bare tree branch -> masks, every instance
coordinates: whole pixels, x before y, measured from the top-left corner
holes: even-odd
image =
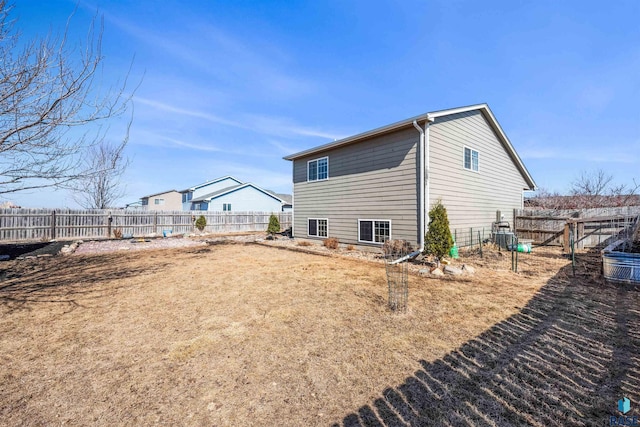
[[[85,209],[105,209],[114,207],[116,201],[124,196],[125,189],[121,182],[121,177],[131,162],[124,154],[124,150],[128,142],[129,132],[131,122],[130,120],[125,139],[119,144],[108,143],[104,139],[97,145],[88,148],[84,161],[85,167],[93,171],[92,175],[88,174],[73,181],[70,186],[73,191],[73,199]]]
[[[43,38],[23,43],[9,16],[12,8],[4,0],[0,0],[0,194],[47,187],[62,187],[77,179],[97,173],[81,158],[88,148],[102,145],[104,136],[98,125],[123,114],[128,108],[133,94],[126,94],[127,80],[126,76],[122,86],[115,89],[101,90],[97,81],[97,75],[103,63],[101,47],[104,22],[94,17],[89,27],[85,46],[75,49],[68,44],[67,38],[73,14],[69,17],[64,33],[59,38],[50,34]],[[85,126],[88,130],[80,134],[71,130]]]

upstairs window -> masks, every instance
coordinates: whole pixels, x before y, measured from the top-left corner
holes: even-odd
[[[229,203],[224,203],[223,206],[223,211],[231,211],[231,204]]]
[[[478,151],[472,149],[464,146],[464,168],[473,171],[478,172],[479,168],[479,155]]]
[[[315,181],[324,180],[328,179],[328,157],[324,157],[318,159],[312,160],[307,162],[307,173],[308,181]]]
[[[163,199],[155,199],[154,202],[155,205],[163,205],[165,204],[165,200]]]
[[[182,193],[182,202],[184,203],[188,202],[192,200],[192,196],[193,194],[192,192]]]

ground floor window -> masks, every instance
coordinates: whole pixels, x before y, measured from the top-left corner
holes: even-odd
[[[308,235],[318,237],[328,237],[328,219],[316,219],[308,218]]]
[[[358,220],[359,230],[359,235],[358,240],[362,242],[377,243],[383,243],[391,238],[391,220]]]

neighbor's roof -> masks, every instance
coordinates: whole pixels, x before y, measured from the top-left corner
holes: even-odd
[[[286,201],[284,200],[274,194],[255,185],[251,183],[242,184],[229,187],[216,191],[191,200],[192,203],[195,202],[209,201],[230,193],[240,190],[247,187],[251,187],[283,203]]]
[[[295,160],[307,156],[323,152],[327,150],[332,149],[359,142],[369,138],[394,131],[411,126],[414,121],[419,122],[425,122],[428,117],[435,118],[471,111],[478,110],[482,113],[498,136],[531,189],[536,189],[536,184],[521,160],[510,141],[504,132],[487,104],[483,103],[474,105],[431,112],[397,122],[352,136],[309,149],[284,157],[285,160]]]
[[[244,183],[232,176],[224,176],[222,177],[211,180],[205,182],[186,189],[179,192],[183,193],[189,191],[193,191],[198,188],[205,186],[222,181],[227,179],[231,179],[239,184],[239,185]]]
[[[177,190],[173,189],[171,190],[169,190],[152,194],[147,196],[143,196],[141,199],[149,198],[152,197],[164,194],[173,192],[177,192]]]

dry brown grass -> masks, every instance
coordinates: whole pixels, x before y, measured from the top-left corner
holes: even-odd
[[[298,241],[297,244],[297,246],[306,247],[308,247],[312,245],[310,242],[306,241]]]
[[[591,327],[609,318],[601,305],[609,296],[616,300],[616,290],[609,289],[591,305],[589,297],[597,288],[581,289],[564,274],[568,262],[550,251],[521,258],[522,274],[510,273],[504,254],[474,260],[479,270],[475,277],[439,280],[410,276],[409,313],[397,316],[386,309],[386,282],[383,264],[305,254],[253,245],[220,245],[179,250],[75,257],[2,264],[0,290],[0,417],[4,424],[143,425],[326,425],[334,422],[370,425],[425,424],[472,424],[497,417],[507,423],[544,425],[544,411],[573,409],[591,420],[603,411],[589,412],[569,394],[613,395],[604,372],[599,381],[589,370],[590,364],[601,369],[617,350]],[[637,368],[637,358],[628,358],[615,378],[625,380],[626,367]],[[574,362],[575,375],[561,363],[565,357]],[[639,397],[634,384],[626,393],[633,399]],[[552,388],[562,380],[567,393]],[[590,313],[599,316],[590,321],[583,318]],[[625,303],[631,311],[637,298]]]

